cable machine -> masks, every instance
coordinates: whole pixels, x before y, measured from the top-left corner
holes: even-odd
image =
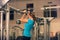
[[[37,37],[36,35],[36,40],[50,40],[50,22],[53,18],[54,17],[49,18],[45,18],[43,17],[41,18],[37,18],[37,27],[36,31],[37,29],[36,33]],[[43,34],[42,36],[40,31],[41,29],[40,28],[42,24],[43,26],[44,32],[43,30]]]

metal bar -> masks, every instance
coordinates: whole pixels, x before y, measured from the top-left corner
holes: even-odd
[[[48,9],[56,8],[60,8],[60,6],[55,6],[51,7],[47,7],[41,8],[41,10]]]
[[[47,36],[48,40],[50,40],[50,22],[47,18],[47,24],[48,34],[48,38]]]
[[[60,40],[60,32],[57,33],[58,40]]]
[[[2,39],[3,33],[2,35],[3,31],[2,33],[3,27],[3,11],[0,11],[1,15],[1,40],[2,40]]]
[[[44,40],[47,40],[47,34],[46,36],[47,27],[46,29],[47,25],[45,17],[44,20]]]
[[[7,10],[8,10],[6,14],[6,30],[7,32],[6,39],[9,40],[9,8],[7,4]]]

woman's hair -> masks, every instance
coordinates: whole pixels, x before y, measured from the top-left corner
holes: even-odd
[[[33,12],[29,14],[33,19],[35,22],[36,19],[35,14]]]

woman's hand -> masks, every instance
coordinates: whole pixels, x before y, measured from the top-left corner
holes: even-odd
[[[25,18],[27,17],[25,16],[28,16],[24,13],[20,20],[22,22],[27,22],[29,20]]]

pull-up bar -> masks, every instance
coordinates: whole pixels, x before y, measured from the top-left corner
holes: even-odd
[[[60,6],[55,6],[51,7],[45,7],[41,8],[41,10],[48,9],[56,8],[60,8]]]
[[[3,33],[2,35],[3,25],[3,11],[0,11],[1,15],[1,40],[2,40],[2,37]]]

